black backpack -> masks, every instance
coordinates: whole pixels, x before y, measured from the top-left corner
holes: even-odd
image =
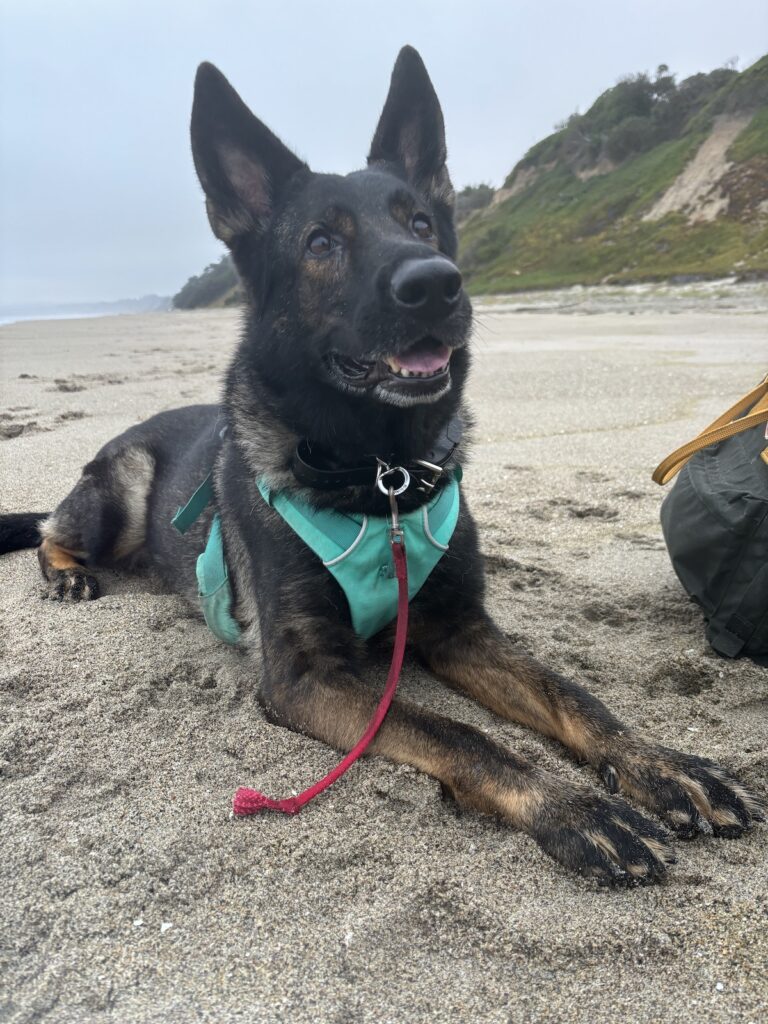
[[[700,604],[707,620],[706,638],[718,653],[733,658],[743,654],[755,657],[768,656],[768,425],[768,377],[692,441],[675,451],[656,468],[652,479],[663,485],[679,472],[679,478],[661,506],[661,522],[666,543],[674,569],[685,590]]]

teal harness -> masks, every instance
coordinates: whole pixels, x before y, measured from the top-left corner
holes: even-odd
[[[398,588],[390,547],[390,527],[388,518],[343,513],[317,508],[286,492],[272,492],[262,481],[258,481],[258,488],[265,502],[277,512],[317,556],[343,589],[348,602],[354,631],[363,638],[370,638],[397,616]],[[404,533],[408,562],[408,596],[412,601],[447,550],[458,520],[460,500],[459,485],[461,469],[457,467],[448,483],[431,502],[412,512],[400,515],[400,525]],[[241,631],[232,614],[233,596],[224,552],[220,517],[218,513],[213,518],[205,550],[197,559],[196,572],[202,609],[207,625],[220,639],[233,644],[239,642]],[[196,521],[214,496],[210,474],[171,521],[182,535]]]

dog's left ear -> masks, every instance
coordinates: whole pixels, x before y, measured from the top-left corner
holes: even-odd
[[[452,207],[454,195],[446,164],[446,151],[444,123],[440,104],[421,57],[413,47],[405,46],[400,51],[393,70],[389,92],[372,142],[368,160],[368,165],[383,164],[396,165],[408,181],[431,198]]]

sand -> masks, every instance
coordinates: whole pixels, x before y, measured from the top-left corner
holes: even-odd
[[[236,785],[254,785],[280,797],[313,781],[337,760],[325,745],[267,724],[254,700],[259,674],[211,635],[189,607],[148,579],[102,574],[104,597],[90,605],[56,605],[39,599],[35,555],[27,550],[0,559],[1,644],[0,1021],[7,1022],[378,1022],[755,1022],[768,1012],[767,827],[760,826],[742,840],[677,843],[679,861],[660,888],[605,892],[557,867],[530,839],[481,816],[457,813],[428,776],[378,759],[366,760],[299,818],[231,819],[230,800]],[[768,671],[750,662],[720,660],[707,648],[700,616],[676,583],[663,546],[657,515],[663,492],[649,481],[654,464],[765,374],[768,315],[705,295],[675,316],[675,300],[635,307],[628,292],[626,308],[589,316],[479,311],[471,399],[478,418],[478,442],[464,479],[489,563],[489,603],[500,624],[548,664],[581,680],[625,719],[668,745],[716,758],[766,795]],[[213,399],[238,327],[238,312],[217,311],[10,325],[0,329],[4,403],[0,444],[4,510],[48,510],[62,498],[99,445],[140,418],[188,402]],[[411,663],[401,684],[404,695],[472,723],[566,778],[590,776],[549,743],[450,693]]]

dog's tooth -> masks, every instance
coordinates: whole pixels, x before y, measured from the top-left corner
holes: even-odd
[[[397,358],[393,356],[386,356],[385,361],[389,366],[395,373],[400,373],[401,369],[401,365]]]
[[[413,375],[411,371],[404,367],[401,367],[399,371],[400,375],[404,377],[409,377]]]

